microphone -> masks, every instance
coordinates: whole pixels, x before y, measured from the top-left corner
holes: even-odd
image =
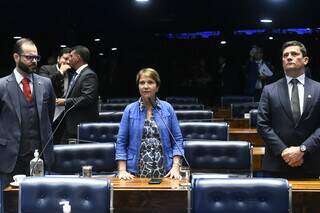
[[[172,132],[164,120],[164,119],[161,112],[157,109],[157,107],[155,103],[150,96],[149,98],[148,96],[148,100],[151,104],[154,109],[159,113],[161,121],[162,121],[170,135],[178,149],[183,158],[187,165],[190,171],[190,167],[191,168],[189,163],[184,154],[180,148],[172,133]]]
[[[39,155],[34,165],[31,170],[30,175],[33,174],[35,167],[36,167],[39,160],[42,156],[46,148],[52,139],[58,129],[65,117],[68,113],[70,111],[81,101],[73,101],[73,105],[67,110],[64,113],[61,119],[57,125],[54,130],[51,134],[49,138],[45,144],[45,145],[42,149],[42,150]]]

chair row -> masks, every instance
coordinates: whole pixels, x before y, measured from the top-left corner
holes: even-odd
[[[250,142],[240,141],[223,141],[196,140],[192,141],[185,141],[184,144],[185,156],[193,174],[201,175],[203,173],[220,174],[239,177],[252,177],[252,148]],[[115,157],[115,143],[93,143],[91,144],[78,144],[56,145],[54,147],[54,156],[55,160],[51,169],[51,174],[58,174],[69,175],[80,174],[84,165],[92,165],[94,174],[107,174],[114,175],[117,168]]]
[[[102,103],[100,107],[100,109],[102,112],[109,111],[123,111],[125,108],[129,103]],[[196,103],[192,104],[172,104],[173,108],[176,110],[204,110],[204,105]]]
[[[186,96],[171,96],[166,98],[166,101],[172,104],[197,104],[199,103],[198,98],[194,97]],[[139,99],[137,98],[139,97],[125,97],[121,98],[113,98],[107,99],[106,103],[131,103]]]
[[[183,110],[181,111],[179,110],[175,112],[179,121],[183,122],[188,121],[212,121],[213,119],[213,111],[207,110]],[[123,113],[122,111],[117,111],[113,112],[100,112],[99,115],[99,122],[119,123],[121,120]]]
[[[198,139],[211,140],[229,140],[228,125],[226,122],[181,122],[180,125],[181,130],[184,140],[194,140]],[[120,124],[118,123],[83,123],[78,125],[78,143],[103,142],[101,143],[108,142],[114,142],[116,141],[119,128]]]
[[[240,213],[244,212],[249,213],[268,213],[273,212],[280,213],[291,212],[291,191],[287,180],[281,179],[263,178],[243,179],[239,178],[231,179],[222,179],[200,178],[192,181],[191,200],[187,200],[191,205],[191,213],[198,213],[212,212],[221,213]],[[62,201],[69,201],[72,207],[72,212],[83,213],[91,212],[100,213],[113,212],[113,196],[109,180],[102,180],[83,178],[59,177],[32,177],[25,180],[21,183],[19,195],[19,212],[24,213],[43,213],[41,212],[51,213],[62,212],[62,208],[59,203]]]

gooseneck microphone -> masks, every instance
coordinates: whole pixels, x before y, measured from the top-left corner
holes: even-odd
[[[36,167],[39,160],[43,155],[43,154],[46,149],[46,148],[52,139],[58,129],[65,117],[68,113],[70,111],[81,101],[74,101],[72,106],[67,110],[64,113],[62,117],[52,133],[51,134],[49,138],[45,144],[45,145],[42,149],[42,150],[39,155],[39,156],[36,161],[34,165],[31,170],[30,175],[33,174],[34,170]]]
[[[157,111],[159,115],[161,120],[165,126],[171,137],[178,149],[183,158],[187,165],[190,171],[190,165],[181,149],[178,144],[173,134],[172,133],[172,132],[164,120],[164,119],[161,112],[157,109],[157,107],[155,103],[150,96],[149,98],[148,96],[148,100],[151,104],[153,108]]]

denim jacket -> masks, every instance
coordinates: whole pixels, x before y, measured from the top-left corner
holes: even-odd
[[[132,103],[125,108],[121,121],[116,144],[116,160],[123,160],[127,161],[127,171],[134,173],[138,173],[138,165],[140,153],[140,146],[142,137],[142,133],[147,110],[144,108],[140,111],[139,101],[135,101],[137,102]],[[171,169],[173,161],[173,156],[180,156],[184,155],[183,144],[183,139],[178,121],[175,112],[173,108],[169,103],[164,101],[159,100],[158,111],[153,108],[153,116],[159,130],[160,136],[161,141],[163,146],[164,156],[165,170],[168,171]],[[163,119],[172,133],[177,143],[175,143],[165,125],[162,121],[160,115]],[[159,111],[161,115],[157,112]]]

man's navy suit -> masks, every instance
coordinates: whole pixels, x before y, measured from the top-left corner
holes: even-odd
[[[266,146],[263,162],[263,168],[265,171],[278,172],[289,172],[297,174],[301,173],[320,174],[320,83],[317,82],[305,77],[304,92],[303,112],[298,123],[295,124],[292,114],[288,91],[288,87],[286,78],[282,78],[276,82],[264,87],[260,100],[257,127],[259,133],[265,142]],[[299,167],[291,167],[282,159],[281,154],[284,149],[291,146],[299,146],[302,144],[306,145],[307,151],[303,157],[304,161],[303,165]]]
[[[19,85],[18,85],[14,74],[12,74],[2,78],[0,78],[0,163],[0,174],[9,174],[14,170],[18,155],[19,155],[19,150],[21,138],[21,111],[18,92]],[[33,98],[35,98],[36,103],[37,115],[39,122],[39,133],[41,141],[40,142],[42,149],[52,134],[51,126],[54,114],[55,106],[55,97],[52,85],[50,79],[33,74]],[[52,143],[49,143],[44,153],[44,160],[48,170],[53,160],[53,152],[52,154],[53,147]]]

